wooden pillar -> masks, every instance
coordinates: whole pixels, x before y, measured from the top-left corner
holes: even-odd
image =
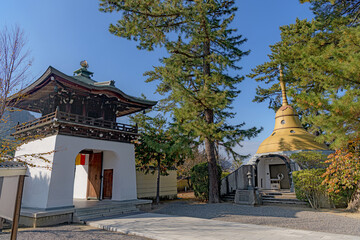
[[[4,219],[0,217],[0,232],[2,232]]]
[[[11,240],[16,240],[17,236],[18,227],[20,215],[21,206],[21,202],[22,198],[23,190],[25,175],[20,175],[19,178],[18,183],[18,187],[17,191],[16,200],[13,218],[11,234]]]

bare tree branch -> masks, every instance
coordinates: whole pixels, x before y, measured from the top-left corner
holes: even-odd
[[[4,27],[0,32],[0,120],[1,120],[5,111],[7,110],[9,97],[17,91],[21,90],[25,85],[26,75],[28,70],[31,65],[31,60],[29,57],[29,51],[25,50],[26,41],[23,30],[19,26],[15,26],[11,28]]]

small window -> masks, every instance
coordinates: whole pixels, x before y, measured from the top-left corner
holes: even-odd
[[[277,133],[275,131],[274,134],[273,132],[271,136],[273,136]]]
[[[295,131],[294,130],[290,130],[290,133],[295,133]]]
[[[282,125],[285,124],[285,120],[282,120],[281,123]]]

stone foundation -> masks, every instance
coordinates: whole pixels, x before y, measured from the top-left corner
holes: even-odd
[[[257,205],[261,204],[260,201],[258,192],[255,190],[243,190],[237,189],[235,195],[234,203],[238,204],[251,205]]]
[[[50,211],[31,209],[22,209],[20,216],[20,219],[19,224],[22,226],[31,227],[35,228],[38,227],[51,226],[60,224],[65,223],[72,223],[73,219],[74,208],[70,208],[68,209],[50,210]]]

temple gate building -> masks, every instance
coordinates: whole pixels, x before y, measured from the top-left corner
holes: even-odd
[[[130,96],[115,87],[114,81],[96,82],[91,78],[93,73],[87,70],[88,66],[87,61],[81,61],[81,68],[75,71],[73,76],[69,76],[50,66],[41,77],[17,95],[12,96],[11,103],[18,108],[34,112],[41,113],[41,117],[32,121],[17,126],[14,136],[18,138],[22,137],[29,138],[36,136],[33,140],[27,142],[18,149],[16,156],[29,156],[25,160],[38,166],[29,168],[28,175],[25,182],[22,206],[25,209],[38,209],[47,211],[55,209],[73,208],[75,199],[110,199],[120,201],[137,199],[134,145],[130,142],[138,136],[137,127],[117,122],[117,118],[148,109],[154,106],[156,102]],[[40,154],[46,161],[32,157]]]

